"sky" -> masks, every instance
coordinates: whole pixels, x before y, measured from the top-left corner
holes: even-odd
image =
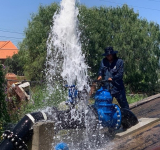
[[[25,36],[24,35],[24,31],[28,26],[28,22],[31,18],[31,14],[39,12],[38,11],[38,9],[40,5],[46,6],[49,5],[54,2],[60,3],[62,1],[60,0],[1,0],[0,19],[0,41],[12,41],[18,48],[18,43],[22,41]],[[127,4],[131,9],[132,7],[137,14],[137,12],[139,13],[139,17],[143,19],[145,18],[149,21],[153,21],[156,23],[160,24],[160,0],[79,0],[80,3],[85,5],[88,7],[94,7],[94,6],[98,7],[102,6],[109,7],[113,7],[122,6],[123,4]]]

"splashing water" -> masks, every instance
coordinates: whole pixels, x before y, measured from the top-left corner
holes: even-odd
[[[85,87],[88,91],[89,86],[87,84],[87,70],[88,66],[85,63],[85,57],[82,53],[81,46],[81,44],[79,40],[80,33],[78,30],[78,21],[77,17],[79,13],[78,8],[75,6],[76,0],[63,0],[60,4],[60,10],[55,13],[53,17],[53,26],[51,27],[51,31],[48,38],[47,45],[47,79],[49,83],[57,81],[64,81],[69,85],[76,85],[78,89],[78,90],[82,90]]]
[[[78,29],[78,21],[77,17],[79,13],[78,9],[76,6],[76,0],[62,0],[60,4],[60,9],[54,14],[53,19],[53,25],[47,41],[47,65],[46,63],[47,68],[46,73],[48,84],[48,88],[52,93],[55,89],[63,91],[60,87],[61,84],[75,85],[80,92],[85,88],[89,92],[89,86],[87,80],[88,76],[87,71],[88,67],[85,62],[85,57],[81,49],[81,45],[79,37],[80,37],[80,32]],[[103,137],[97,133],[93,134],[90,129],[94,126],[90,126],[91,124],[94,125],[96,119],[94,115],[89,113],[89,120],[86,116],[85,124],[86,122],[86,128],[84,131],[80,130],[78,131],[76,130],[70,131],[74,133],[71,135],[67,132],[69,135],[63,138],[61,135],[56,142],[56,135],[54,138],[56,144],[60,140],[65,140],[72,150],[75,146],[77,150],[87,149],[85,150],[90,149],[90,145],[96,149],[97,149],[97,141],[101,141],[102,143]],[[78,113],[75,109],[71,110],[71,120],[77,120],[81,121],[81,118],[76,118],[83,115],[80,113],[85,110],[85,113],[88,111],[84,109],[88,106],[83,101],[78,102],[78,107],[83,109]],[[53,112],[49,112],[46,108],[45,112],[49,114],[54,121],[55,118]],[[82,97],[85,97],[84,93]],[[92,138],[91,142],[89,138]],[[78,114],[75,116],[76,112]],[[97,140],[98,136],[100,138]],[[74,142],[73,140],[78,140]],[[86,99],[88,98],[83,98]],[[106,143],[106,138],[105,141]]]

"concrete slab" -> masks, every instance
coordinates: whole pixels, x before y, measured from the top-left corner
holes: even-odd
[[[50,121],[46,121],[42,122],[43,121],[39,122],[38,122],[33,125],[33,130],[34,132],[32,140],[32,149],[30,150],[48,150],[52,149],[53,138],[54,134],[54,123]]]
[[[149,126],[156,122],[160,121],[160,118],[141,118],[140,120],[139,118],[139,123],[134,126],[133,126],[125,131],[124,131],[120,129],[118,130],[115,137],[117,138],[121,138],[130,134],[134,132],[139,131],[145,127]]]

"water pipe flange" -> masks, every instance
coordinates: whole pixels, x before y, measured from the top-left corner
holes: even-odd
[[[16,135],[12,134],[14,133],[9,130],[6,130],[2,135],[3,139],[8,139],[11,143],[12,141],[12,143],[17,150],[28,150],[28,148],[24,141]]]
[[[114,104],[114,107],[116,111],[117,119],[117,123],[115,124],[115,128],[116,130],[120,128],[121,124],[121,118],[122,120],[121,113],[120,109],[118,105]]]

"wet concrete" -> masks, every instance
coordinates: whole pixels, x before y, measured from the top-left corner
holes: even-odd
[[[110,149],[115,150],[151,150],[156,147],[159,146],[160,146],[160,122],[156,122],[156,123],[144,128],[141,130],[133,133],[123,138],[119,138],[119,139],[115,138],[111,141],[114,143],[111,148],[106,148],[106,150]],[[130,110],[138,117],[138,119],[143,118],[160,118],[160,98],[158,98],[153,100],[138,106]]]

